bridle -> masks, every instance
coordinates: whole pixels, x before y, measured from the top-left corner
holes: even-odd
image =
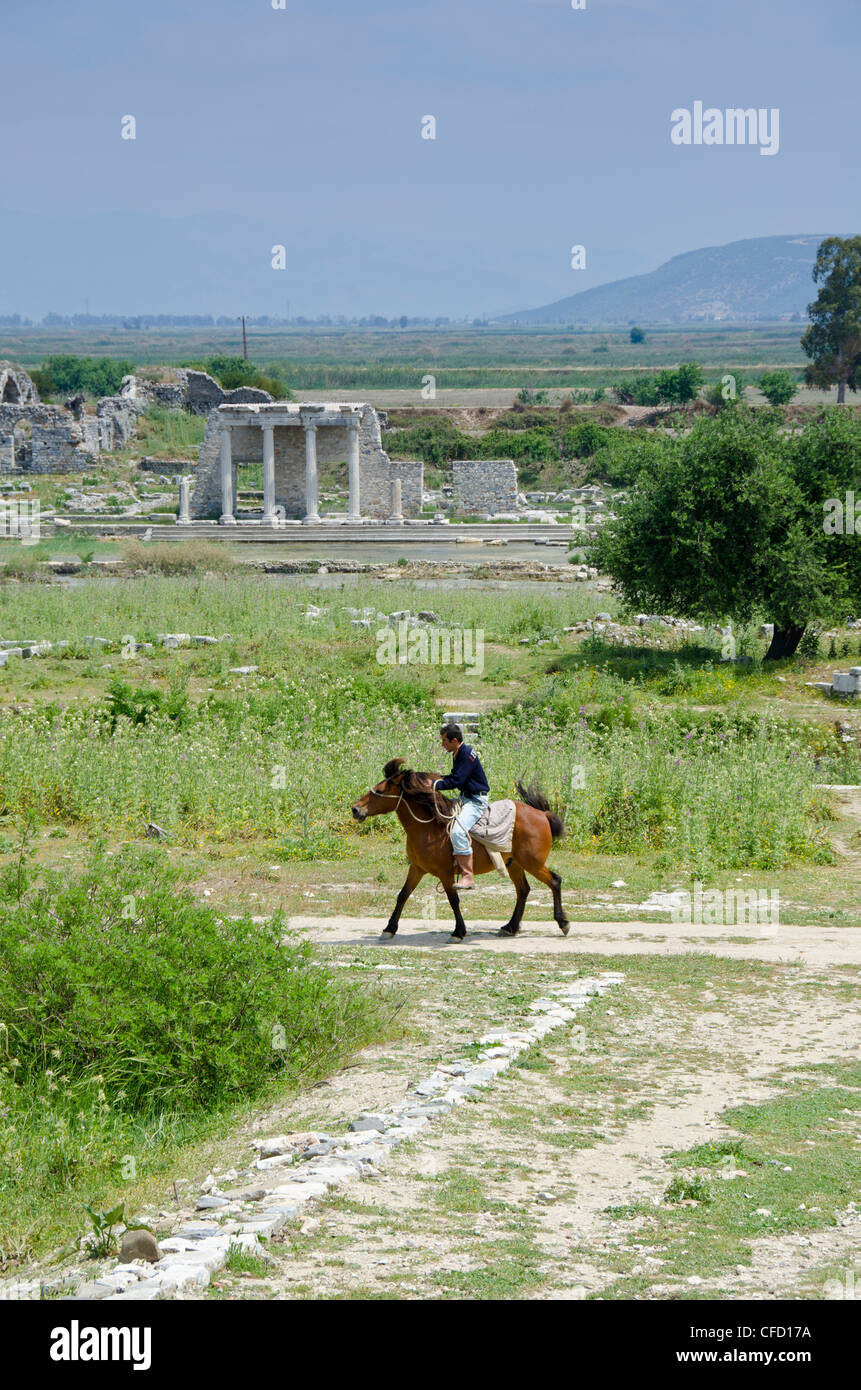
[[[406,808],[416,823],[427,824],[435,823],[433,816],[427,820],[417,816],[409,804],[409,800],[405,800],[405,794],[402,787],[399,794],[382,792],[374,788],[369,788],[367,795],[372,795],[388,799],[393,799],[397,796],[396,806],[392,809],[396,812],[402,801],[405,801]],[[457,812],[453,812],[447,816],[444,812],[439,812],[445,821],[452,821],[456,818]]]

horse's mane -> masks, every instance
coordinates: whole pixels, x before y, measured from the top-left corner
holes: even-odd
[[[419,772],[404,768],[404,758],[398,758],[388,761],[383,770],[384,776],[388,781],[400,774],[400,785],[404,795],[427,812],[439,824],[448,825],[451,813],[444,798],[432,788],[433,781],[437,779],[438,774],[427,772]]]

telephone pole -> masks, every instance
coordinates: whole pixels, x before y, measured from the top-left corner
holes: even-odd
[[[246,326],[246,318],[243,314],[241,318],[242,328],[243,350],[243,357],[246,361],[248,357],[247,345]]]

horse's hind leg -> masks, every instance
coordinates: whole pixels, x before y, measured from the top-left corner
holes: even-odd
[[[561,877],[554,871],[549,869],[546,864],[535,861],[531,864],[527,863],[524,867],[537,879],[550,888],[552,893],[554,918],[563,934],[567,936],[569,929],[569,921],[564,911],[561,895]]]
[[[411,863],[405,882],[398,895],[395,906],[382,935],[390,939],[394,937],[397,931],[399,921],[404,905],[425,874],[424,870]]]
[[[511,917],[507,923],[502,926],[499,934],[505,936],[514,936],[518,933],[530,888],[526,875],[521,865],[512,859],[508,859],[506,867],[516,890],[516,903]]]

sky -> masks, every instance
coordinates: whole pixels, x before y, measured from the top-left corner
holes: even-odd
[[[610,280],[651,270],[675,254],[749,237],[860,228],[856,94],[861,58],[858,0],[588,0],[576,11],[569,0],[73,0],[29,0],[3,14],[3,150],[0,201],[0,313],[201,313],[491,316],[552,301]],[[756,146],[678,146],[671,141],[671,112],[700,100],[707,106],[779,109],[780,152],[765,157]],[[571,269],[573,245],[585,246],[585,269]],[[286,269],[272,269],[272,247],[285,246]],[[422,119],[436,119],[436,140],[422,139]],[[136,139],[122,139],[122,120],[134,115]]]

